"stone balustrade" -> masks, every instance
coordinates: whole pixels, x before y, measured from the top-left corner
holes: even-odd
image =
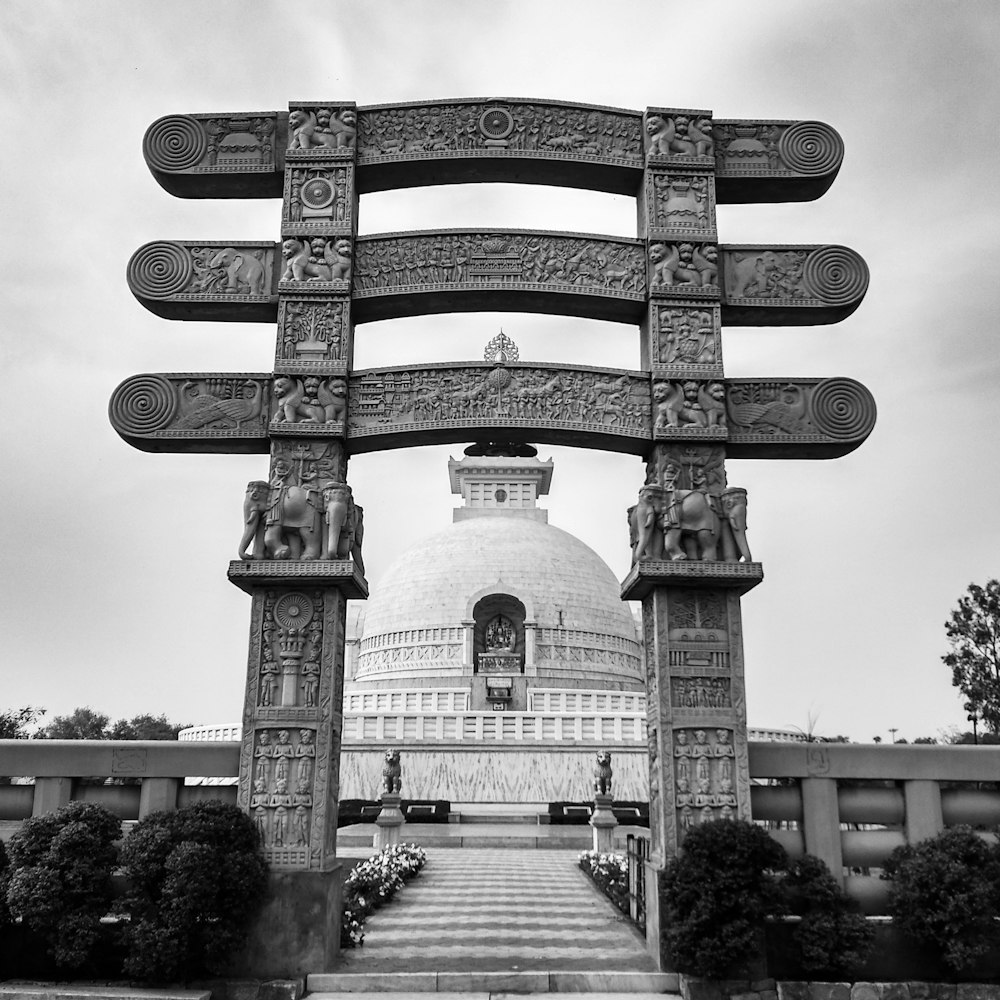
[[[752,813],[794,857],[807,852],[821,857],[869,913],[882,912],[887,887],[876,871],[894,847],[931,837],[947,827],[963,823],[988,830],[1000,824],[1000,791],[992,787],[1000,770],[1000,747],[749,743]],[[51,812],[73,799],[100,803],[125,820],[136,820],[153,811],[176,808],[206,798],[234,799],[235,787],[184,785],[185,777],[234,778],[238,775],[239,742],[0,740],[0,777],[14,780],[0,787],[0,833],[7,835],[24,818]],[[345,716],[344,744],[364,740],[445,740],[474,745],[524,744],[538,739],[630,744],[642,738],[642,718],[628,715],[452,712],[401,714]],[[97,778],[126,780],[104,785]]]

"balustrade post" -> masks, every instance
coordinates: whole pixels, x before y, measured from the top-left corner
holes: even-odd
[[[825,862],[840,885],[844,885],[842,845],[836,779],[811,777],[801,779],[803,813],[804,840],[806,852],[819,858]]]
[[[905,834],[907,843],[912,844],[934,837],[943,831],[944,825],[939,782],[932,780],[906,780],[903,784],[905,807]]]
[[[45,815],[56,811],[69,803],[72,791],[73,779],[68,777],[36,777],[35,781],[32,813],[33,817]]]
[[[142,778],[140,791],[139,816],[140,821],[151,813],[165,811],[175,811],[177,807],[177,796],[180,783],[180,779],[167,777],[155,778]]]

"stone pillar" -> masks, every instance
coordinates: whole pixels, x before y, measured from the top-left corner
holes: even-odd
[[[405,821],[403,814],[400,807],[401,797],[399,793],[391,793],[385,792],[381,797],[381,810],[375,821],[378,828],[373,839],[373,847],[377,850],[400,843],[401,827]]]
[[[759,563],[649,560],[636,563],[622,587],[623,600],[642,600],[643,640],[645,644],[650,787],[650,860],[647,872],[647,913],[657,908],[659,876],[668,860],[677,853],[687,829],[706,820],[732,818],[750,819],[750,790],[745,703],[740,595],[761,581],[763,573]],[[659,957],[658,918],[647,922],[647,939],[651,951]]]
[[[612,810],[613,796],[609,795],[595,794],[594,809],[589,822],[593,830],[593,850],[603,853],[609,853],[613,851],[614,841],[614,828],[619,824]]]
[[[367,596],[366,584],[351,561],[268,561],[231,563],[229,578],[253,597],[237,804],[249,813],[260,831],[264,854],[271,869],[270,898],[258,920],[242,963],[246,975],[293,975],[330,968],[339,948],[340,878],[336,853],[339,765],[342,719],[346,599]],[[315,672],[303,669],[296,689],[284,691],[293,700],[272,698],[273,666],[293,645],[302,664],[315,664]]]

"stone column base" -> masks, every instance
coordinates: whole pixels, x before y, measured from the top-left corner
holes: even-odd
[[[384,847],[400,843],[400,829],[405,820],[400,808],[401,796],[397,794],[384,793],[381,799],[382,805],[381,810],[375,821],[378,828],[373,839],[373,845],[376,850],[380,850]]]
[[[612,810],[613,797],[609,795],[595,795],[594,810],[589,821],[593,829],[593,850],[603,853],[610,853],[613,849],[614,836],[613,831],[618,824]]]
[[[252,927],[245,950],[232,965],[232,972],[243,977],[262,978],[300,978],[312,973],[333,970],[340,948],[340,931],[343,877],[342,865],[338,863],[333,869],[321,872],[271,871],[268,877],[268,896]]]

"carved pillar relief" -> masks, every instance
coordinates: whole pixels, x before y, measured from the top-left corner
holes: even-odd
[[[254,591],[239,798],[260,830],[267,859],[276,869],[325,869],[333,862],[336,821],[337,781],[342,720],[344,614],[347,601],[338,590],[325,588],[261,588]]]

